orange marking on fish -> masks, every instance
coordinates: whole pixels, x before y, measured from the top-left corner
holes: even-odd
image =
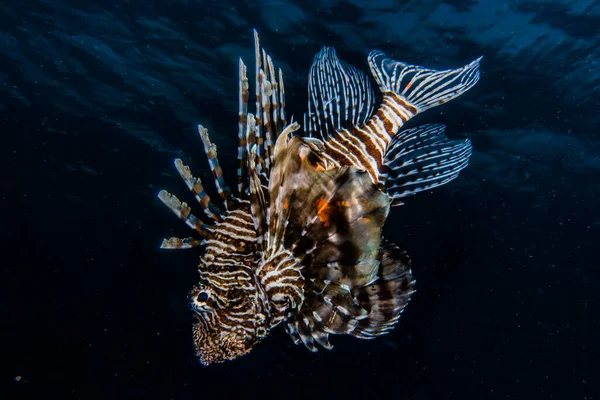
[[[288,199],[285,199],[283,206],[285,210],[286,208],[286,211],[289,207],[289,203]]]
[[[324,196],[321,196],[317,201],[317,207],[318,209],[317,214],[321,222],[323,223],[324,227],[328,227],[330,224],[330,216],[329,201],[324,199]]]

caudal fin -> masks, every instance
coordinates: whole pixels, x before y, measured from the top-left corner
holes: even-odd
[[[441,71],[426,68],[390,59],[381,51],[372,51],[369,55],[368,60],[371,71],[378,84],[380,89],[383,93],[390,92],[394,93],[407,102],[408,106],[416,109],[414,114],[421,112],[454,99],[473,87],[479,81],[480,75],[479,68],[482,56],[461,68]]]

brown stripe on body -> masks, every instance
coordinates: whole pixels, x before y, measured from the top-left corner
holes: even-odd
[[[375,114],[363,125],[337,131],[327,137],[325,143],[327,154],[341,165],[351,165],[367,171],[375,183],[380,183],[379,175],[382,169],[384,155],[388,145],[392,138],[406,122],[416,114],[418,110],[397,94],[392,92],[386,92],[381,105]]]
[[[360,124],[362,125],[352,127],[349,131],[352,136],[358,141],[362,142],[366,148],[367,152],[371,157],[375,159],[382,158],[386,147],[388,142],[385,140],[365,129],[365,124]]]
[[[367,159],[368,155],[364,153],[362,146],[354,140],[351,133],[344,129],[341,131],[335,131],[329,136],[327,141],[332,143],[334,142],[341,151],[345,150],[345,159],[349,160],[352,157],[351,165],[363,165],[366,169],[369,162]],[[342,165],[348,165],[343,163],[343,160],[340,160]]]
[[[200,259],[205,263],[210,264],[221,269],[227,269],[231,268],[236,269],[241,265],[249,266],[257,264],[257,241],[254,224],[250,212],[249,202],[242,201],[239,208],[231,211],[218,223],[213,228],[213,233],[211,239],[206,242],[206,248],[204,254]]]
[[[359,128],[355,128],[351,131],[344,129],[340,131],[336,131],[330,137],[328,141],[335,141],[345,148],[354,158],[356,161],[349,164],[343,162],[348,159],[348,155],[337,161],[342,165],[351,165],[366,170],[372,178],[376,181],[378,174],[378,166],[377,159],[373,157],[373,153],[378,154],[378,148],[371,139],[371,137],[358,129]],[[380,157],[383,157],[383,153],[380,153]]]
[[[332,134],[323,142],[326,149],[325,153],[336,162],[339,166],[354,166],[360,169],[367,171],[373,182],[378,183],[379,170],[381,166],[383,157],[383,151],[370,139],[377,133],[372,133],[372,129],[366,125],[364,130],[356,127],[351,132],[345,129],[340,132],[336,131]],[[351,138],[356,140],[368,138],[364,142],[367,152],[353,143],[352,144]]]
[[[388,141],[393,137],[404,124],[418,113],[418,109],[409,103],[404,98],[393,92],[386,92],[381,105],[375,115],[384,122],[385,130],[389,137]]]
[[[301,272],[301,266],[297,259],[287,250],[282,250],[259,266],[256,272],[260,279],[261,284],[278,314],[272,317],[282,318],[289,308],[296,308],[300,306],[304,299],[304,278]]]
[[[351,165],[356,165],[356,161],[350,157],[349,152],[338,142],[334,140],[328,140],[324,142],[325,152],[340,165],[344,166]]]

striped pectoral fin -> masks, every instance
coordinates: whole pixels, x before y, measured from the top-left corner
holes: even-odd
[[[216,221],[222,221],[222,216],[220,211],[211,201],[209,196],[205,191],[200,179],[193,176],[189,167],[183,164],[182,159],[175,159],[175,166],[182,179],[183,179],[187,186],[194,194],[198,202],[199,202],[207,216]]]
[[[314,353],[318,350],[315,344],[317,344],[324,348],[329,350],[333,348],[329,341],[329,334],[326,332],[321,320],[311,309],[304,308],[299,312],[288,314],[284,324],[286,331],[290,336],[296,345],[303,343],[307,349]]]
[[[444,135],[444,125],[425,125],[403,131],[394,137],[387,149],[384,158],[384,167],[381,175],[385,184],[388,195],[397,203],[399,199],[426,190],[440,186],[456,178],[459,174],[468,164],[472,149],[470,139],[458,140],[450,140]]]
[[[368,317],[368,311],[355,301],[351,292],[343,287],[336,284],[312,281],[310,285],[311,289],[307,294],[301,310],[291,314],[286,319],[286,329],[292,338],[297,344],[301,342],[311,351],[316,351],[315,342],[327,350],[333,347],[329,342],[329,334],[346,334],[353,331],[360,321]]]
[[[358,303],[369,311],[368,317],[360,320],[349,334],[359,338],[369,339],[386,333],[394,327],[412,296],[415,284],[410,267],[410,258],[394,244],[386,244],[381,248],[379,253],[380,267],[377,279],[368,285],[353,289],[353,294]]]
[[[161,244],[160,248],[165,249],[187,249],[202,246],[203,241],[191,237],[185,238],[172,237],[168,238],[164,238]]]
[[[369,55],[368,60],[371,71],[382,92],[393,92],[421,112],[454,99],[473,87],[478,81],[480,77],[479,69],[481,57],[461,68],[441,71],[430,69],[393,60],[387,57],[381,51],[372,51]]]
[[[293,333],[295,331],[303,344],[304,344],[306,348],[313,352],[317,351],[315,344],[317,344],[324,348],[329,350],[333,348],[329,341],[329,335],[326,331],[322,323],[312,314],[301,314],[301,317],[296,319],[294,324],[294,328],[290,329]]]
[[[327,305],[338,312],[350,318],[357,319],[363,319],[368,315],[368,311],[355,302],[348,288],[332,283],[327,283],[325,287],[321,289],[318,297],[318,301]]]
[[[312,333],[312,329],[314,326],[314,320],[300,315],[300,318],[295,321],[295,329],[300,339],[307,349],[313,352],[317,351]]]
[[[186,203],[182,203],[177,197],[162,189],[158,194],[158,198],[175,214],[190,227],[205,237],[210,238],[212,234],[212,230],[210,226],[204,224],[202,221],[192,214],[190,207]]]

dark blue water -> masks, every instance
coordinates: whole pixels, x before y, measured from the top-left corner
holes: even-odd
[[[1,219],[0,318],[1,398],[16,398],[190,398],[467,399],[598,399],[600,258],[600,135],[600,3],[593,1],[321,1],[148,1],[90,2],[32,0],[3,4],[0,10]],[[322,45],[335,46],[341,58],[367,71],[366,55],[377,48],[397,59],[434,68],[456,68],[483,54],[482,78],[474,89],[453,102],[420,115],[414,123],[445,123],[450,137],[471,137],[475,150],[469,167],[451,185],[408,199],[405,206],[392,210],[384,234],[410,253],[418,290],[394,332],[371,342],[333,336],[334,350],[313,354],[294,344],[281,328],[246,356],[229,363],[204,368],[196,361],[191,340],[192,315],[184,297],[197,280],[198,251],[165,252],[158,249],[163,236],[187,235],[187,229],[154,197],[159,188],[186,193],[171,163],[178,156],[206,175],[208,169],[194,125],[208,126],[229,179],[234,178],[237,128],[237,58],[242,56],[253,69],[252,27],[257,29],[266,49],[284,71],[289,113],[300,119],[306,109],[308,68]]]

